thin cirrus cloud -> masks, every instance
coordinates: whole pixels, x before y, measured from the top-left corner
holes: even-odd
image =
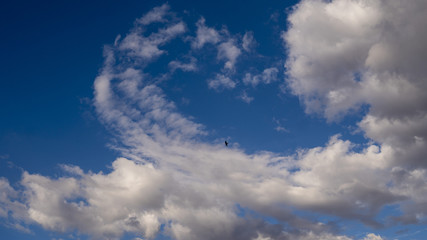
[[[104,65],[94,83],[94,103],[100,121],[110,129],[118,141],[113,147],[124,156],[113,161],[111,173],[84,172],[77,166],[61,166],[69,175],[55,179],[24,171],[20,190],[14,189],[5,179],[1,179],[0,216],[4,219],[9,211],[10,224],[23,227],[36,223],[48,230],[63,232],[77,231],[100,239],[118,239],[125,233],[132,233],[141,238],[154,238],[160,234],[176,239],[354,239],[337,232],[335,224],[297,214],[294,209],[359,221],[373,229],[386,226],[389,222],[405,224],[424,222],[426,213],[427,176],[425,161],[426,137],[425,70],[419,62],[426,60],[425,43],[426,31],[424,27],[427,4],[423,1],[414,1],[412,5],[399,5],[400,1],[374,1],[340,0],[325,2],[307,0],[299,3],[289,15],[289,31],[281,34],[290,54],[286,62],[287,82],[293,93],[301,98],[308,113],[317,113],[333,121],[365,104],[371,107],[358,125],[370,141],[360,150],[355,151],[355,144],[336,135],[322,146],[300,150],[290,156],[269,152],[249,154],[238,148],[229,148],[203,141],[202,136],[208,134],[205,126],[180,113],[175,104],[145,71],[145,66],[166,53],[169,42],[187,34],[186,24],[177,18],[168,18],[171,10],[168,4],[155,8],[137,21],[135,25],[123,39],[118,39],[115,45],[106,47]],[[190,44],[196,50],[208,43],[224,46],[217,58],[226,60],[224,69],[233,67],[240,53],[231,40],[223,41],[216,30],[206,27],[204,18],[197,23],[196,38]],[[247,77],[247,86],[277,81],[278,68],[268,68],[260,75]],[[228,76],[218,74],[207,84],[214,89],[239,87]],[[376,217],[382,208],[391,205],[400,207],[402,213],[381,221]],[[154,22],[162,23],[157,32],[146,35],[143,26]],[[383,239],[378,235],[369,233],[358,239]],[[257,213],[242,215],[239,209]],[[120,62],[123,55],[132,61]],[[407,42],[412,43],[399,48],[395,46]],[[265,219],[275,219],[276,225]]]
[[[188,62],[183,62],[176,60],[169,62],[169,64],[168,65],[172,72],[176,71],[178,69],[183,70],[181,71],[188,72],[197,71],[197,59],[194,57],[190,57],[190,61]]]

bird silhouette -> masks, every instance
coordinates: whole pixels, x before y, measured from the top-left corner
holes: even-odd
[[[227,141],[224,142],[226,147],[227,145],[228,147],[228,142]]]

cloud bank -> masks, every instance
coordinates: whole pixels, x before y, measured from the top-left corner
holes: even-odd
[[[203,125],[182,114],[159,86],[159,77],[146,73],[146,67],[159,58],[167,55],[167,48],[174,40],[189,43],[193,51],[200,50],[207,44],[213,44],[218,50],[216,59],[224,62],[221,72],[207,84],[213,89],[238,87],[230,77],[242,52],[233,38],[207,26],[203,17],[196,24],[196,33],[189,33],[186,23],[176,17],[167,4],[154,9],[138,20],[126,36],[104,49],[104,65],[94,83],[94,104],[100,120],[116,137],[117,143],[112,146],[124,156],[115,160],[109,173],[85,172],[76,166],[61,166],[67,174],[57,179],[25,172],[20,183],[23,189],[13,189],[5,179],[0,179],[0,216],[18,228],[35,223],[51,231],[66,232],[77,231],[97,239],[118,239],[125,233],[132,233],[139,237],[149,239],[163,234],[177,240],[210,239],[354,239],[340,233],[335,222],[323,222],[295,212],[305,211],[359,221],[373,229],[395,223],[425,223],[427,200],[426,148],[427,126],[426,71],[422,64],[427,60],[426,42],[427,32],[425,28],[427,5],[425,1],[415,1],[405,5],[398,1],[335,0],[326,2],[306,0],[294,7],[289,17],[289,30],[281,34],[289,54],[285,65],[288,77],[286,82],[294,94],[301,98],[308,113],[320,114],[330,121],[336,121],[366,105],[370,108],[358,125],[370,141],[359,151],[354,143],[333,135],[324,146],[301,150],[287,157],[269,151],[249,154],[238,148],[225,148],[221,145],[202,141],[207,132]],[[248,76],[242,83],[252,86],[278,81],[278,68],[267,68],[261,74]],[[399,207],[402,213],[380,222],[376,217],[383,207],[392,205]],[[195,59],[187,66],[174,59],[168,65],[172,72],[179,69],[192,71],[197,68]],[[161,25],[156,31],[146,33],[145,26],[155,23]],[[253,42],[252,35],[245,34],[243,51]],[[362,239],[383,239],[376,234],[368,234]]]

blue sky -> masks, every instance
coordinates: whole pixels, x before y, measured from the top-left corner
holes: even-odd
[[[0,11],[1,29],[5,36],[1,39],[0,122],[0,232],[4,239],[354,239],[370,240],[391,239],[424,239],[426,235],[427,177],[426,150],[427,124],[426,71],[423,63],[427,60],[426,3],[420,0],[403,5],[398,1],[335,0],[331,1],[304,0],[300,1],[232,1],[193,2],[123,1],[42,3],[24,2],[6,4]]]

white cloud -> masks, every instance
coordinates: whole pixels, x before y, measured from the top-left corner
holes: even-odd
[[[253,49],[256,45],[257,44],[254,38],[253,32],[249,31],[244,34],[242,41],[242,47],[245,51],[249,52],[253,50]]]
[[[172,72],[173,72],[178,69],[180,69],[185,72],[194,71],[198,70],[197,69],[197,67],[196,62],[197,64],[197,59],[193,57],[191,57],[189,63],[185,63],[178,61],[171,61],[168,65]]]
[[[301,240],[352,240],[352,239],[346,236],[335,235],[330,233],[326,233],[318,234],[311,232],[310,232],[305,235],[298,238],[296,239]]]
[[[202,17],[196,24],[197,28],[196,37],[192,39],[191,43],[191,47],[195,50],[200,50],[206,44],[212,44],[216,47],[217,51],[217,59],[225,61],[224,66],[222,69],[222,72],[228,72],[227,79],[232,74],[235,67],[238,58],[242,53],[241,49],[237,46],[236,41],[225,28],[220,32],[219,32],[213,28],[207,27],[205,24],[205,19]],[[249,38],[250,34],[246,35],[245,33],[244,44],[254,44],[248,41],[253,39]],[[225,75],[223,74],[217,74],[220,75]]]
[[[383,112],[389,114],[409,110],[405,106],[412,105],[416,108],[426,108],[421,103],[427,101],[421,91],[426,85],[420,64],[427,55],[423,42],[427,39],[427,33],[422,27],[425,17],[425,1],[415,1],[409,6],[402,7],[398,1],[377,1],[338,0],[330,2],[310,1],[302,1],[294,11],[289,19],[291,26],[288,32],[282,35],[288,47],[290,55],[286,64],[290,78],[288,81],[294,93],[302,97],[309,112],[322,112],[327,118],[332,119],[341,114],[364,103],[371,104],[373,112]]]
[[[381,236],[373,234],[374,233],[370,233],[368,234],[367,234],[365,238],[362,239],[364,240],[383,240],[383,238]]]
[[[192,43],[192,47],[196,49],[200,49],[201,48],[207,43],[215,44],[219,42],[221,39],[220,35],[215,29],[207,27],[205,24],[205,20],[203,17],[196,23],[197,29],[197,33],[196,37],[193,41]]]
[[[241,53],[241,50],[237,47],[232,39],[231,39],[226,42],[222,43],[218,46],[218,53],[217,58],[221,60],[226,60],[224,67],[226,69],[233,69],[237,59]]]
[[[372,1],[368,4],[361,1],[339,0],[330,2],[314,1],[302,1],[289,17],[290,29],[282,35],[289,50],[289,57],[286,65],[289,76],[288,82],[294,93],[302,97],[309,112],[335,110],[345,110],[349,108],[349,103],[341,107],[332,103],[336,98],[328,99],[329,92],[343,93],[344,98],[340,99],[338,103],[345,104],[344,100],[351,101],[351,105],[358,102],[358,98],[346,100],[354,94],[347,94],[343,91],[357,91],[359,83],[354,77],[356,73],[364,70],[364,60],[368,55],[369,48],[381,37],[377,27],[381,20],[381,11],[378,1]],[[321,105],[327,109],[319,109],[318,100]],[[331,119],[333,116],[326,115]]]
[[[289,18],[290,29],[282,35],[289,50],[289,57],[286,63],[287,72],[289,76],[288,83],[294,94],[298,95],[305,103],[307,112],[316,112],[322,114],[330,121],[338,119],[344,115],[357,110],[361,105],[369,105],[369,111],[358,124],[366,137],[379,143],[381,149],[392,149],[389,159],[392,164],[406,170],[394,170],[396,179],[395,194],[402,194],[414,201],[410,206],[402,205],[405,214],[395,220],[407,223],[415,223],[425,221],[418,218],[416,212],[425,214],[425,203],[410,187],[415,176],[419,184],[427,183],[424,170],[427,166],[425,159],[427,152],[427,97],[425,93],[427,89],[427,70],[423,65],[427,60],[427,30],[424,26],[427,19],[427,1],[412,1],[411,4],[403,5],[398,1],[335,0],[326,2],[306,0],[301,2],[294,10]],[[419,194],[425,194],[425,189],[420,187]]]
[[[82,173],[81,169],[64,165],[64,169],[78,176],[53,179],[35,174],[25,173],[21,183],[25,188],[27,218],[47,229],[64,232],[76,230],[99,238],[117,239],[126,231],[152,237],[158,233],[161,223],[165,226],[164,233],[175,239],[199,239],[207,236],[211,239],[252,239],[261,234],[267,238],[275,239],[280,238],[307,239],[311,236],[327,236],[331,239],[336,236],[328,232],[328,227],[298,216],[283,208],[283,204],[344,217],[358,219],[369,224],[381,205],[396,202],[399,198],[387,189],[388,149],[379,150],[374,144],[363,153],[351,152],[351,143],[334,138],[326,147],[303,150],[296,156],[280,156],[267,152],[249,155],[238,149],[225,148],[221,145],[213,145],[194,140],[202,133],[202,127],[178,113],[174,104],[166,99],[161,89],[148,81],[139,69],[110,66],[112,51],[106,54],[105,66],[95,81],[95,100],[99,117],[116,135],[120,144],[114,147],[130,160],[120,158],[114,161],[111,173]],[[298,233],[287,232],[282,228],[278,231],[267,223],[258,223],[254,220],[239,218],[235,210],[236,202],[241,206],[272,217],[294,229],[308,231],[308,233]]]
[[[156,170],[149,164],[142,165],[119,157],[113,164],[113,170],[110,174],[96,173],[83,174],[78,178],[70,177],[66,178],[52,179],[35,174],[24,173],[22,183],[25,188],[28,218],[47,229],[63,232],[78,230],[83,233],[99,238],[118,238],[126,231],[140,233],[147,237],[153,237],[158,231],[160,226],[158,216],[151,213],[163,205],[164,197],[162,193],[167,182],[172,180],[166,175]],[[154,180],[156,186],[151,185]]]
[[[0,178],[0,219],[12,219],[12,221],[8,223],[5,221],[1,223],[8,227],[12,227],[29,233],[29,230],[21,225],[20,223],[29,223],[27,216],[26,207],[20,200],[20,192],[11,187],[8,180],[4,178]]]
[[[246,91],[243,91],[243,92],[239,97],[241,100],[249,104],[251,102],[255,99],[254,98],[249,96],[248,95]]]
[[[282,125],[280,121],[274,118],[273,119],[273,123],[274,121],[276,125],[275,130],[278,132],[289,132],[289,130],[288,130],[282,126]]]
[[[371,225],[378,225],[373,218],[383,205],[394,203],[402,199],[401,195],[392,191],[387,185],[391,166],[388,160],[393,153],[391,148],[372,145],[360,153],[353,152],[351,143],[334,138],[323,148],[315,148],[302,151],[296,156],[280,157],[270,153],[247,155],[237,149],[227,149],[191,140],[200,132],[196,131],[184,138],[182,129],[193,128],[194,123],[182,120],[183,124],[170,126],[174,121],[166,121],[169,115],[176,114],[174,108],[164,100],[158,88],[150,85],[148,89],[142,85],[139,94],[128,93],[124,96],[135,98],[135,102],[141,101],[139,108],[129,111],[120,104],[106,105],[113,106],[105,111],[101,102],[99,112],[102,118],[115,127],[126,148],[121,148],[122,153],[130,158],[146,162],[148,158],[157,162],[160,171],[170,173],[175,179],[172,189],[178,189],[180,193],[170,192],[161,215],[167,219],[172,219],[172,223],[167,229],[177,239],[190,239],[205,235],[207,231],[221,232],[222,239],[233,236],[230,229],[240,221],[234,214],[233,207],[236,202],[243,206],[276,218],[280,221],[285,221],[293,227],[313,229],[316,224],[308,220],[299,218],[280,207],[282,203],[300,208],[358,220]],[[154,105],[157,114],[142,118],[136,117],[134,112],[147,111],[146,107]],[[128,82],[135,78],[121,77],[119,81]],[[159,126],[170,128],[174,131],[161,131]],[[110,100],[115,102],[121,99],[110,95]],[[222,225],[226,219],[231,220],[228,224]],[[269,237],[269,231],[261,233]],[[287,170],[296,168],[300,171]],[[228,79],[222,81],[228,84]],[[188,201],[191,207],[187,206]]]
[[[152,10],[145,15],[136,21],[139,23],[143,25],[148,25],[154,22],[162,22],[166,21],[164,18],[168,13],[170,9],[170,6],[167,4],[163,4],[162,6],[153,8]]]
[[[130,232],[145,238],[154,238],[164,225],[163,233],[174,239],[346,239],[350,237],[332,233],[334,227],[294,213],[291,209],[320,213],[360,221],[368,226],[380,227],[376,215],[385,206],[393,204],[400,206],[403,214],[391,219],[401,223],[419,223],[426,219],[427,175],[424,165],[426,131],[424,95],[425,79],[421,77],[425,71],[417,61],[422,60],[424,15],[418,13],[426,3],[419,2],[413,7],[404,7],[397,11],[396,2],[336,0],[330,2],[304,1],[296,8],[290,18],[290,31],[283,35],[288,44],[290,56],[287,63],[288,79],[292,91],[304,100],[308,110],[320,112],[331,119],[365,102],[372,107],[359,125],[368,137],[376,142],[363,145],[361,151],[356,151],[354,144],[335,136],[324,146],[298,150],[295,154],[285,156],[269,152],[249,154],[238,148],[226,148],[222,144],[210,144],[199,137],[206,134],[203,126],[180,113],[149,74],[144,74],[145,66],[141,61],[150,61],[165,52],[166,45],[186,30],[184,23],[163,21],[159,9],[153,10],[145,22],[162,21],[167,26],[146,37],[137,25],[117,46],[106,47],[104,65],[94,84],[94,101],[100,121],[110,129],[116,138],[113,148],[126,158],[116,158],[109,173],[85,173],[80,168],[64,165],[63,169],[73,176],[53,178],[25,172],[20,183],[24,190],[14,190],[5,179],[0,179],[0,216],[4,218],[12,211],[11,218],[19,224],[36,223],[47,229],[63,232],[74,231],[90,235],[95,238],[118,239],[123,233]],[[200,48],[207,43],[218,44],[218,59],[226,59],[226,68],[232,69],[240,52],[232,40],[221,42],[216,31],[206,27],[202,18],[198,23],[197,37],[192,44],[193,48]],[[255,86],[261,83],[267,84],[277,80],[278,68],[267,68],[260,74],[247,77],[245,84]],[[236,88],[236,83],[223,73],[209,81],[209,87],[217,90]],[[236,205],[276,220],[279,224],[272,224],[255,217],[239,217]],[[384,50],[383,41],[391,45],[396,53]],[[396,48],[404,40],[410,40],[411,46]],[[388,29],[403,25],[402,34]],[[378,235],[368,234],[365,239],[381,239]],[[394,70],[395,62],[402,63],[402,69]],[[398,36],[389,43],[386,34]],[[409,50],[420,53],[413,58]],[[128,57],[126,62],[121,62],[123,55]],[[419,16],[415,20],[407,16]],[[396,60],[396,56],[407,56]]]
[[[294,158],[276,156],[271,153],[247,155],[238,149],[231,149],[190,141],[175,141],[166,132],[160,135],[169,139],[167,144],[160,142],[166,140],[160,137],[154,138],[149,136],[152,127],[139,123],[140,128],[134,129],[128,122],[130,116],[124,113],[116,119],[110,119],[120,133],[119,137],[127,147],[123,154],[140,156],[133,161],[121,158],[113,162],[112,172],[107,174],[101,173],[80,173],[78,177],[51,179],[39,175],[25,173],[21,184],[25,187],[29,218],[46,228],[58,231],[70,231],[77,228],[80,232],[99,237],[117,238],[126,231],[141,234],[147,237],[153,236],[158,232],[160,224],[166,224],[166,231],[175,239],[199,239],[203,236],[212,236],[208,239],[246,239],[255,238],[260,234],[266,238],[275,239],[281,235],[294,239],[348,239],[325,232],[327,228],[294,215],[281,207],[282,203],[304,209],[318,211],[368,222],[382,205],[396,201],[399,198],[388,192],[387,150],[380,152],[376,146],[372,146],[363,153],[351,152],[349,142],[333,138],[329,144],[322,148],[307,149]],[[261,213],[278,219],[297,229],[308,229],[309,233],[294,234],[253,225],[237,216],[234,209],[235,203]],[[144,159],[139,160],[143,156],[157,161],[157,168]],[[245,227],[241,232],[249,235],[237,237],[235,229]],[[296,172],[289,170],[296,168],[301,169]]]
[[[258,233],[258,236],[252,240],[273,240],[269,237],[265,237],[261,234]]]
[[[265,84],[269,84],[273,82],[278,81],[278,74],[279,70],[275,67],[271,67],[271,68],[264,69],[262,73],[260,74],[253,75],[250,73],[246,73],[244,78],[243,79],[243,83],[246,85],[251,85],[254,87],[261,83]]]
[[[186,31],[186,25],[182,22],[177,22],[171,24],[155,33],[150,34],[148,37],[144,36],[142,29],[137,26],[120,42],[120,49],[128,51],[128,54],[132,56],[137,56],[142,58],[146,60],[150,60],[166,52],[160,49],[159,47]]]
[[[230,89],[231,89],[235,88],[236,84],[236,82],[235,82],[227,76],[222,74],[217,74],[215,78],[213,79],[208,80],[208,84],[209,88],[211,88],[215,90]]]
[[[288,82],[293,92],[304,100],[308,112],[320,112],[330,120],[336,119],[350,111],[353,111],[363,104],[368,104],[371,108],[359,125],[368,137],[397,151],[393,157],[397,164],[411,165],[415,167],[427,167],[423,158],[427,153],[427,144],[425,140],[427,136],[427,97],[425,93],[427,89],[426,70],[421,63],[427,61],[427,50],[424,43],[427,39],[427,31],[425,27],[427,5],[425,1],[415,1],[404,7],[397,1],[377,1],[337,0],[332,2],[302,1],[290,16],[291,29],[282,35],[289,49],[290,56],[286,64],[287,70],[290,77]]]

